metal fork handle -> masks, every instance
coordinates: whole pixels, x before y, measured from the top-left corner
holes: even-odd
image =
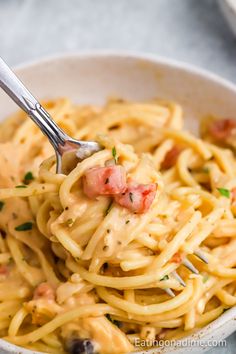
[[[48,138],[57,153],[69,138],[59,127],[53,120],[49,114],[40,104],[36,99],[28,90],[3,60],[0,56],[0,86],[15,102],[19,106],[23,109],[38,126],[41,130]]]

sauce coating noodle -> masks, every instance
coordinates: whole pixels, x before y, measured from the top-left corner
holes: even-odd
[[[155,101],[142,103],[111,99],[103,108],[88,106],[76,106],[67,99],[60,99],[44,103],[46,108],[60,126],[70,135],[78,139],[99,141],[105,148],[80,163],[67,175],[55,174],[55,158],[50,144],[34,124],[20,111],[0,125],[0,336],[6,340],[20,346],[46,353],[78,353],[84,349],[104,354],[127,353],[140,350],[135,344],[135,340],[175,339],[190,334],[217,318],[224,310],[236,305],[236,242],[235,199],[236,177],[236,161],[232,151],[209,142],[193,136],[183,128],[182,108],[173,102]],[[109,164],[123,167],[110,167],[108,171],[122,171],[119,182],[112,174],[113,191],[125,183],[123,173],[124,169],[128,181],[135,181],[122,195],[112,198],[104,186],[100,195],[95,188],[89,197],[84,190],[84,177],[101,171],[107,173],[103,168]],[[198,270],[200,274],[191,274],[182,262],[188,258]],[[143,209],[139,204],[147,193],[152,193]],[[201,261],[194,253],[200,251],[208,260],[208,264]],[[177,271],[186,284],[180,284],[176,276]],[[171,290],[176,297],[169,296],[165,289]],[[105,174],[104,184],[110,183]],[[90,192],[92,187],[86,182]]]

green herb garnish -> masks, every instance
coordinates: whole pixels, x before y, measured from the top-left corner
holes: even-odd
[[[130,220],[126,220],[125,224],[126,222],[126,224],[130,223]]]
[[[28,222],[24,223],[20,225],[19,225],[16,227],[15,228],[16,231],[27,231],[32,229],[33,225],[33,223],[31,222]]]
[[[220,193],[221,195],[227,198],[230,198],[230,191],[228,189],[222,188],[217,188],[217,189]]]
[[[203,167],[202,170],[203,173],[209,173],[209,171],[210,171],[208,167]]]
[[[19,185],[15,186],[15,188],[27,188],[27,186],[25,185]]]
[[[26,173],[24,177],[24,183],[27,184],[34,179],[34,177],[31,171],[30,171]]]
[[[169,278],[168,274],[167,276],[166,274],[164,277],[159,280],[162,281],[170,279]]]
[[[121,322],[113,319],[111,317],[109,314],[107,314],[105,315],[108,320],[115,325],[120,328],[121,326]]]
[[[71,218],[66,221],[67,226],[71,226],[74,222],[75,221]]]
[[[3,201],[0,201],[0,210],[1,212],[5,204]]]
[[[117,164],[117,152],[115,147],[113,147],[112,150],[112,155],[116,164]]]
[[[112,207],[113,201],[111,200],[105,212],[105,216],[108,215],[108,214],[110,211]]]
[[[208,275],[204,275],[202,280],[204,284],[205,283],[208,281],[209,277]]]

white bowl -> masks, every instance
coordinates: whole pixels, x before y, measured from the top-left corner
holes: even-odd
[[[101,104],[111,95],[134,100],[144,100],[159,97],[178,101],[184,108],[186,123],[189,129],[196,133],[199,120],[202,116],[210,113],[221,117],[236,117],[236,86],[217,76],[195,68],[186,64],[182,64],[174,61],[153,56],[131,55],[126,53],[120,54],[101,53],[97,54],[78,54],[51,58],[28,64],[16,68],[16,72],[37,98],[51,98],[61,96],[68,96],[74,101],[80,103],[97,103]],[[187,339],[198,341],[222,340],[233,332],[236,328],[236,307],[227,311],[216,320]],[[169,347],[149,350],[145,353],[170,353],[180,354],[184,351],[194,353],[210,349],[204,346],[194,347],[188,345],[183,347]],[[0,91],[0,121],[10,113],[18,109],[4,93]],[[33,352],[15,346],[0,339],[0,354],[33,354]]]
[[[236,0],[218,0],[219,5],[223,14],[227,21],[234,34],[236,35]]]

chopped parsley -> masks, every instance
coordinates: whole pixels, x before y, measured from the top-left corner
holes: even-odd
[[[209,171],[210,171],[208,167],[203,167],[202,170],[203,173],[209,173]]]
[[[227,198],[230,198],[230,191],[228,189],[224,188],[217,188],[217,189],[220,193],[221,195]]]
[[[105,315],[108,320],[119,328],[120,328],[122,324],[120,323],[122,322],[112,319],[111,316],[108,314]]]
[[[110,211],[112,207],[113,201],[111,200],[105,212],[105,216],[107,216]]]
[[[129,198],[131,202],[132,204],[133,202],[133,193],[131,191],[129,194]]]
[[[25,185],[19,185],[15,186],[15,188],[27,188],[27,186]]]
[[[166,274],[164,277],[159,280],[162,281],[170,279],[169,278],[168,274],[167,276]]]
[[[31,183],[29,182],[35,179],[34,178],[34,177],[32,172],[30,171],[26,173],[24,177],[24,180],[23,180],[25,184]]]
[[[15,230],[18,231],[27,231],[32,229],[33,225],[33,223],[31,222],[28,222],[24,223],[15,227]]]
[[[1,212],[5,204],[3,201],[0,201],[0,210]]]
[[[202,280],[204,284],[205,283],[208,281],[209,277],[208,275],[204,275]]]
[[[126,220],[125,224],[129,224],[130,222],[130,220]]]
[[[71,218],[66,221],[67,226],[71,226],[74,222],[75,221]]]
[[[118,160],[117,156],[117,152],[115,146],[112,148],[112,155],[116,164],[117,164],[117,158]]]

